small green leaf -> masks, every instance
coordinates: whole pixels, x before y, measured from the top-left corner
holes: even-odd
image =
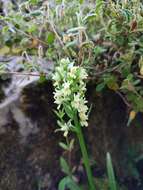
[[[78,186],[71,178],[67,176],[68,177],[64,177],[60,182],[58,188],[58,190],[64,190],[68,188],[70,190],[81,190],[80,186],[79,188]]]
[[[27,30],[27,32],[32,33],[36,31],[37,29],[37,25],[36,24],[32,24],[32,26],[31,24]]]
[[[48,33],[47,38],[48,45],[49,44],[53,44],[53,43],[55,39],[55,35],[51,32],[52,33]]]
[[[67,183],[67,187],[71,190],[81,190],[79,186],[78,188],[78,185],[74,182],[75,181],[70,178],[70,180],[68,184]]]
[[[97,92],[101,92],[104,88],[105,87],[105,83],[101,83],[96,86],[96,90]]]
[[[67,176],[68,177],[64,177],[60,182],[58,186],[58,190],[65,190],[67,188],[67,184],[70,182],[70,178]]]
[[[5,34],[7,31],[8,33],[9,27],[10,26],[4,26],[2,29],[2,33]]]
[[[5,64],[4,63],[0,63],[0,72],[2,72],[5,68]]]
[[[82,4],[83,4],[84,0],[79,0],[79,3]]]
[[[78,44],[77,40],[72,40],[74,41],[71,41],[67,43],[66,44],[66,48],[73,47],[77,45]]]
[[[97,57],[106,51],[106,49],[100,46],[96,46],[93,51],[94,51],[95,59]]]
[[[34,11],[30,13],[30,16],[40,16],[42,14],[41,11]]]
[[[70,173],[70,169],[67,162],[66,161],[62,156],[60,159],[60,164],[63,171],[65,173],[68,175],[70,175],[71,171]]]
[[[65,143],[61,142],[59,144],[61,148],[62,148],[67,151],[69,150],[68,144],[67,146]]]
[[[46,81],[47,79],[45,75],[41,74],[40,77],[39,82],[42,83]]]
[[[58,111],[54,110],[55,114],[61,119],[63,118],[65,114],[64,111],[65,110],[60,110]]]
[[[95,12],[98,14],[102,12],[103,6],[103,0],[96,0],[96,8]]]
[[[34,5],[38,4],[39,0],[29,0],[29,3],[33,5]]]
[[[111,157],[109,152],[108,151],[106,158],[107,171],[108,175],[109,183],[110,190],[117,190],[117,187],[115,177],[113,168],[112,163]]]
[[[64,103],[64,107],[65,111],[69,118],[73,119],[74,116],[73,111],[69,105],[65,104]]]

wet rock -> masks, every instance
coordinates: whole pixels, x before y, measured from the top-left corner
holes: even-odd
[[[19,131],[19,124],[14,116],[12,111],[9,117],[9,123],[5,125],[5,133],[0,134],[0,152],[1,150],[0,159],[0,177],[1,175],[0,187],[3,190],[20,190],[25,190],[38,189],[39,185],[41,185],[41,188],[48,189],[54,189],[59,179],[61,174],[59,166],[59,157],[62,153],[58,145],[58,142],[60,139],[59,135],[54,132],[56,124],[55,116],[54,115],[52,109],[49,111],[49,103],[51,99],[50,95],[46,95],[49,96],[45,105],[49,113],[45,118],[45,115],[41,115],[40,112],[35,115],[31,113],[32,117],[30,118],[32,123],[34,119],[37,124],[38,131],[34,132],[32,131],[27,133],[26,135],[26,139],[23,140],[23,136],[25,136],[25,134],[21,133],[21,128]],[[24,113],[21,107],[20,113]],[[49,88],[49,84],[46,84],[47,88]],[[38,108],[40,108],[40,104],[37,104]],[[24,133],[28,129],[23,129]],[[27,108],[27,111],[31,111],[29,108]],[[26,113],[24,118],[27,118]],[[19,120],[21,119],[21,115],[18,119]],[[37,100],[40,98],[37,96]],[[37,102],[33,102],[33,106],[34,104]],[[43,114],[47,114],[44,111]]]

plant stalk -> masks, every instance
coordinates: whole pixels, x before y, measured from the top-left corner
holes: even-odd
[[[78,121],[77,116],[77,114],[74,118],[75,127],[78,129],[77,134],[76,132],[79,142],[81,151],[83,159],[84,164],[86,171],[87,176],[89,184],[90,190],[95,190],[95,185],[91,169],[88,155],[87,150],[85,143],[85,142],[82,131],[80,123]]]

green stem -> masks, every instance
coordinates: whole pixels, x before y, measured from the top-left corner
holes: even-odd
[[[84,164],[86,171],[89,184],[90,188],[90,190],[95,190],[95,186],[93,177],[91,169],[88,155],[87,150],[85,143],[85,142],[82,131],[80,123],[78,122],[77,115],[74,117],[74,120],[75,126],[78,130],[77,135],[79,142],[82,155]]]

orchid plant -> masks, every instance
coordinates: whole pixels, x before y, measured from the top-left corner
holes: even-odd
[[[87,101],[85,97],[86,87],[85,79],[86,80],[88,75],[87,74],[86,70],[81,66],[75,66],[73,61],[72,63],[68,58],[66,59],[62,59],[59,63],[59,65],[55,68],[55,72],[53,75],[53,79],[54,83],[53,84],[55,88],[54,96],[55,102],[57,105],[57,109],[56,113],[59,119],[58,122],[59,128],[55,131],[62,131],[65,138],[66,137],[68,136],[70,131],[75,132],[77,136],[79,141],[80,147],[82,153],[83,161],[86,171],[89,184],[90,190],[95,190],[95,187],[93,178],[90,166],[89,159],[84,139],[82,129],[82,127],[87,127],[88,125],[88,110]]]

